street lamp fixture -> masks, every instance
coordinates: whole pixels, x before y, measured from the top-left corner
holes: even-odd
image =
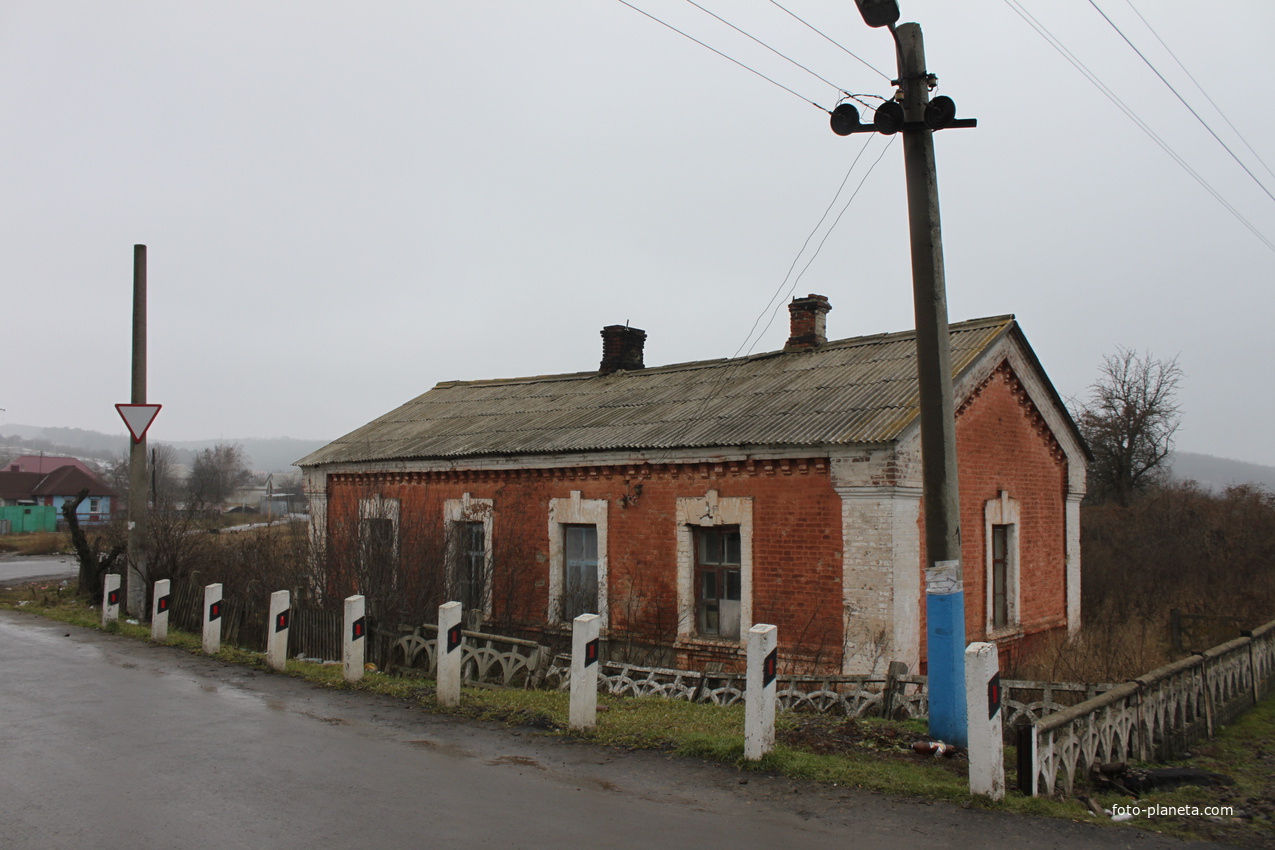
[[[900,19],[900,11],[897,0],[856,0],[857,5],[866,24],[871,27],[891,26]]]

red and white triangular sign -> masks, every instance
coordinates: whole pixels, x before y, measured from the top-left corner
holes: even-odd
[[[140,443],[162,406],[158,404],[115,404],[117,409],[129,430],[135,443]]]

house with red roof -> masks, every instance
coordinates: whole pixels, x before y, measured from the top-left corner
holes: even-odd
[[[64,466],[72,466],[87,474],[92,475],[92,470],[78,458],[66,456],[40,455],[22,455],[11,460],[4,466],[8,471],[49,474]]]
[[[47,472],[22,470],[17,462],[9,463],[9,469],[0,473],[0,507],[35,506],[53,507],[60,519],[63,504],[72,501],[85,489],[89,495],[81,503],[77,511],[77,517],[82,525],[103,524],[111,519],[113,509],[118,506],[119,493],[95,476],[79,460],[69,464],[63,464]]]

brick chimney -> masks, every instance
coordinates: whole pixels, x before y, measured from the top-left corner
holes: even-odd
[[[822,295],[811,294],[804,298],[794,298],[789,306],[790,314],[790,336],[783,351],[795,351],[812,350],[826,343],[825,318],[831,308],[828,298]]]
[[[644,330],[629,327],[625,325],[611,325],[603,328],[600,333],[603,339],[603,354],[599,370],[600,374],[608,374],[621,370],[636,370],[644,368],[643,351],[646,334]]]

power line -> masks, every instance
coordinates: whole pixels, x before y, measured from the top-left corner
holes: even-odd
[[[1166,142],[1072,53],[1050,31],[1015,0],[1005,0],[1006,4],[1079,71],[1183,169],[1271,251],[1275,253],[1275,244],[1261,232],[1198,173]]]
[[[866,60],[854,53],[813,26],[779,3],[775,0],[770,0],[771,3],[817,34],[855,59],[886,80],[891,81],[891,77],[874,66]]]
[[[1248,141],[1216,102],[1210,97],[1208,93],[1150,23],[1133,4],[1131,0],[1126,0],[1128,5],[1150,31],[1205,98],[1213,107],[1262,166],[1275,178],[1275,173]]]
[[[783,303],[783,296],[772,308],[772,304],[788,282],[794,269],[813,238],[827,219],[829,213],[834,208],[854,170],[875,135],[869,135],[851,165],[829,204],[799,250],[782,282],[758,315],[744,341],[732,356],[726,360],[724,366],[714,378],[707,392],[701,400],[693,415],[685,418],[685,424],[679,439],[693,423],[700,420],[704,412],[723,386],[733,379],[764,333],[769,328]],[[823,236],[814,254],[788,289],[788,295],[792,292],[821,249],[831,232],[851,205],[864,184],[893,142],[893,136],[870,167]],[[770,319],[750,346],[749,340],[764,316],[770,311]],[[652,464],[662,463],[669,457],[674,447],[670,445]],[[748,346],[743,358],[739,354]]]
[[[1176,89],[1098,5],[1094,0],[1089,0],[1090,4],[1117,33],[1126,43],[1190,112],[1197,120],[1271,200],[1275,202],[1275,196],[1256,176]]]
[[[830,111],[793,90],[743,63],[720,51],[666,22],[624,0],[617,0],[622,4],[692,41],[778,87],[807,103],[824,112]]]
[[[732,356],[737,357],[743,352],[761,320],[771,309],[776,298],[780,298],[780,304],[782,304],[781,294],[804,252],[836,204],[850,177],[872,139],[870,134],[855,157],[824,212],[795,255],[787,273],[754,321],[742,343]],[[747,349],[751,353],[752,347]]]
[[[866,181],[892,145],[896,137],[892,135],[887,143],[882,147],[881,152],[860,181],[853,192],[832,223],[825,232],[814,252],[804,266],[801,271],[792,282],[785,297],[790,296],[806,272],[820,253],[824,244],[827,240],[845,213],[849,208],[866,182]],[[769,320],[748,351],[750,354],[754,346],[760,341],[761,335],[765,333],[773,323],[775,318],[779,314],[779,309],[783,304],[783,298],[773,310]],[[799,252],[793,263],[794,268],[801,255],[801,252]],[[860,152],[860,156],[867,146],[866,141],[864,148]],[[870,134],[868,142],[874,137]],[[806,244],[808,244],[810,237],[807,237]],[[805,243],[803,245],[802,251],[805,251]],[[825,220],[821,217],[820,224]],[[788,273],[791,275],[792,266]],[[818,224],[814,230],[818,231]],[[845,185],[845,181],[843,181],[842,188]],[[828,213],[825,212],[824,219]],[[856,163],[859,157],[856,157]],[[811,236],[814,236],[813,230]],[[836,200],[835,196],[833,204]]]
[[[815,77],[826,84],[841,92],[845,93],[844,88],[833,83],[804,65],[791,58],[708,9],[693,0],[685,0],[691,5],[741,34],[780,57]]]

